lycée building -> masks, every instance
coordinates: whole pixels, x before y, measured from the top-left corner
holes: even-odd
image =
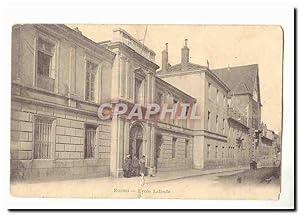
[[[11,179],[73,178],[108,176],[122,176],[122,162],[126,154],[146,156],[146,165],[154,167],[159,171],[172,171],[181,169],[238,167],[248,165],[251,159],[256,159],[256,148],[253,138],[253,133],[260,123],[261,104],[259,86],[258,65],[253,65],[212,70],[207,67],[189,62],[189,49],[186,42],[182,50],[182,62],[173,66],[168,63],[168,50],[163,50],[163,61],[162,70],[155,62],[155,53],[121,28],[114,30],[112,40],[97,43],[84,36],[78,29],[72,29],[64,25],[14,25],[12,33],[12,48],[11,143]],[[173,120],[169,119],[159,120],[145,120],[127,119],[126,114],[110,120],[100,120],[97,115],[98,106],[106,102],[116,103],[139,104],[144,107],[151,103],[167,103],[171,106],[183,103],[198,104],[201,120]]]

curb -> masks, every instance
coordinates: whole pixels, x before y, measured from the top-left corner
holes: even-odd
[[[193,175],[179,176],[171,178],[166,179],[162,179],[154,181],[146,182],[146,184],[150,184],[153,183],[169,181],[181,179],[185,178],[189,178],[194,177],[208,175],[213,174],[224,173],[229,172],[242,171],[249,169],[250,168],[242,168],[240,169],[228,170],[213,172],[204,172],[197,174]]]

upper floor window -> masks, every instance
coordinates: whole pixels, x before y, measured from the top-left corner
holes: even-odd
[[[85,99],[91,101],[95,101],[95,95],[96,89],[95,91],[96,85],[96,76],[98,65],[89,61],[87,61],[86,64],[86,84],[85,95]]]
[[[37,54],[37,72],[36,83],[38,87],[52,91],[54,90],[54,82],[53,73],[52,71],[55,67],[54,57],[54,53],[55,45],[40,38],[38,39]]]
[[[163,94],[159,92],[157,92],[157,103],[160,107],[162,104],[163,98]]]
[[[207,117],[208,125],[208,129],[209,131],[211,126],[210,123],[211,114],[209,110],[208,113],[208,119]]]
[[[211,99],[211,83],[208,83],[208,98]]]
[[[216,116],[216,132],[218,132],[219,122],[219,118],[217,114]]]
[[[218,104],[219,101],[219,90],[217,88],[216,95],[216,100]]]
[[[135,92],[134,99],[135,103],[139,104],[143,104],[144,99],[144,95],[143,80],[136,78],[135,79]]]
[[[223,106],[226,107],[226,97],[227,96],[223,95]]]
[[[174,99],[173,100],[173,107],[174,107],[178,104],[178,100]],[[172,123],[175,124],[176,124],[177,120],[176,122],[176,115],[173,119]]]
[[[226,124],[224,123],[226,123],[225,119],[223,119],[222,126],[223,126],[222,129],[223,134],[225,134],[225,128]]]

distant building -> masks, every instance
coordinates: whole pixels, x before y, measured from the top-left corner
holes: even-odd
[[[261,128],[262,131],[261,136],[261,143],[258,147],[257,159],[259,163],[260,166],[273,166],[275,161],[280,160],[280,157],[279,144],[279,135],[278,135],[273,131],[267,128],[266,124],[262,123]]]
[[[193,160],[194,168],[215,168],[233,166],[243,166],[248,165],[251,160],[255,159],[256,149],[254,145],[253,131],[259,127],[261,118],[261,106],[259,82],[258,69],[258,64],[211,70],[208,66],[204,66],[189,62],[189,50],[186,39],[184,46],[181,51],[181,62],[175,65],[170,65],[168,61],[168,51],[166,48],[162,53],[162,69],[157,72],[157,76],[197,99],[198,109],[202,118],[194,123],[194,152]]]
[[[216,69],[212,71],[231,89],[228,95],[228,122],[230,130],[228,139],[231,144],[238,146],[237,155],[238,164],[243,165],[247,164],[252,160],[256,160],[256,151],[257,153],[255,142],[253,136],[255,130],[259,129],[261,118],[261,108],[262,106],[261,102],[259,78],[259,70],[257,64],[249,65],[233,67],[229,67],[221,69]],[[240,144],[236,143],[240,142]]]

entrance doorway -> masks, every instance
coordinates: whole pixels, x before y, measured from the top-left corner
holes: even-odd
[[[142,157],[143,153],[143,129],[140,124],[135,124],[130,130],[129,148],[129,152],[131,156],[131,157],[135,156],[139,159]]]

